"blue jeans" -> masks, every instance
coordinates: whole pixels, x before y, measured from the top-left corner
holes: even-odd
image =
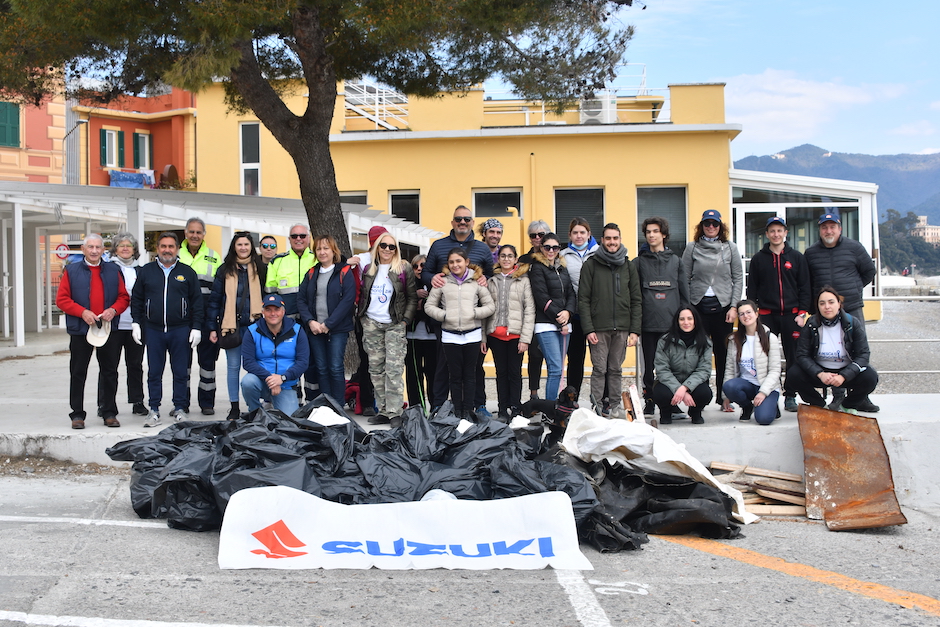
[[[227,365],[227,384],[229,399],[230,403],[235,403],[239,402],[239,385],[242,361],[241,356],[241,345],[234,348],[225,350]]]
[[[343,405],[345,396],[345,385],[344,356],[349,332],[331,332],[326,334],[311,335],[311,343],[312,355],[319,376],[320,392],[333,398],[338,404]]]
[[[545,400],[555,400],[559,396],[563,362],[567,351],[568,335],[562,335],[559,331],[540,332],[536,336],[540,344],[540,348],[545,360],[548,372],[545,393]]]
[[[262,401],[270,401],[274,407],[290,417],[300,407],[296,389],[282,389],[280,394],[273,396],[264,380],[251,373],[246,373],[241,382],[241,387],[249,412],[256,410],[260,407]]]
[[[737,403],[743,408],[753,407],[755,422],[762,425],[770,425],[775,419],[778,406],[779,392],[775,391],[768,395],[760,406],[754,407],[751,403],[760,390],[758,386],[742,378],[738,377],[729,380],[723,384],[723,392],[730,401]]]
[[[162,328],[150,326],[145,334],[148,364],[148,395],[151,409],[158,411],[162,401],[163,392],[162,381],[167,354],[169,354],[173,384],[172,400],[174,408],[189,411],[189,369],[192,351],[189,342],[190,328],[185,326],[173,327],[164,332]]]

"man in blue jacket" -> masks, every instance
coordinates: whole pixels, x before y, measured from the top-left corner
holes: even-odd
[[[289,317],[285,319],[285,303],[278,294],[269,294],[263,300],[263,319],[249,326],[242,343],[242,356],[243,366],[247,372],[240,383],[249,412],[259,409],[264,401],[271,402],[276,409],[288,415],[293,414],[299,407],[297,388],[299,377],[306,371],[309,361],[309,343],[299,324]]]
[[[189,370],[192,352],[200,342],[203,319],[202,293],[196,271],[178,259],[179,241],[173,232],[163,232],[158,239],[158,259],[141,267],[133,291],[131,302],[133,320],[132,337],[140,345],[143,338],[146,342],[148,365],[148,388],[151,410],[144,422],[144,427],[154,427],[161,424],[159,409],[162,399],[162,379],[168,353],[173,381],[172,399],[174,407],[170,414],[178,422],[188,419],[189,403]]]

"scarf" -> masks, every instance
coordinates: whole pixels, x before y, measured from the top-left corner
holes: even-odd
[[[841,309],[831,320],[826,318],[820,314],[819,317],[822,325],[829,327],[833,327],[841,323]]]
[[[599,247],[594,253],[598,258],[612,267],[622,267],[626,260],[627,250],[622,244],[619,249],[614,253],[610,253],[603,247]]]
[[[691,332],[685,332],[680,329],[678,333],[679,339],[683,341],[686,347],[688,348],[694,345],[696,333],[694,328]]]
[[[234,272],[228,273],[225,277],[225,294],[226,298],[221,329],[221,335],[235,332],[238,328],[237,294],[238,286],[238,269]],[[255,265],[250,258],[244,261],[236,259],[237,264],[247,267],[248,277],[248,289],[250,300],[250,317],[253,322],[262,316],[262,300],[260,279],[257,273]]]
[[[468,277],[470,276],[471,272],[470,268],[468,267],[463,276],[457,277],[459,276],[453,275],[458,285],[460,285],[467,280]]]
[[[137,266],[137,259],[133,258],[125,260],[115,255],[110,258],[110,260],[120,266],[129,268]]]

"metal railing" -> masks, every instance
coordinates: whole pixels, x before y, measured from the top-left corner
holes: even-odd
[[[940,301],[940,296],[927,296],[916,295],[902,296],[880,296],[866,297],[865,301]],[[869,344],[878,343],[935,343],[940,342],[940,338],[919,338],[897,339],[875,339],[868,337]],[[940,370],[884,370],[878,369],[879,375],[888,374],[940,374]]]

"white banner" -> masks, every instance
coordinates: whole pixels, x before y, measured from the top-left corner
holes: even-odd
[[[490,569],[538,569],[550,566],[556,569],[594,570],[591,564],[580,551],[570,498],[563,492],[552,492],[488,501],[457,500],[453,499],[370,505],[344,505],[330,502],[287,486],[244,489],[232,495],[225,513],[220,536],[219,567],[225,569],[269,568],[286,569],[362,569],[375,568],[396,570],[440,568],[481,570]]]

